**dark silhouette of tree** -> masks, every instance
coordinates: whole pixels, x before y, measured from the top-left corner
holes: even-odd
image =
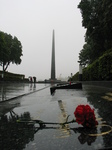
[[[112,48],[112,16],[109,14],[112,14],[112,1],[110,0],[106,1],[108,0],[81,0],[81,1],[78,6],[78,7],[81,11],[82,17],[82,26],[86,28],[85,42],[86,42],[79,54],[79,60],[83,63],[90,64],[97,59],[106,51]]]
[[[14,63],[18,65],[19,64],[21,63],[22,50],[22,46],[20,41],[15,36],[13,37],[9,34],[5,33],[1,31],[0,32],[0,65],[2,66],[3,70],[4,73],[7,69],[10,63],[14,64]]]

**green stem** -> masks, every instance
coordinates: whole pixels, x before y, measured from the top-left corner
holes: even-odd
[[[77,121],[73,119],[72,121],[67,121],[63,123],[58,123],[48,122],[44,122],[40,120],[35,120],[27,121],[23,121],[17,120],[17,122],[26,123],[37,123],[41,126],[42,125],[50,124],[54,124],[63,125],[76,122]]]

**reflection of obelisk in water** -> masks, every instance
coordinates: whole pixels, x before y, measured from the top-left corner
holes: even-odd
[[[51,80],[56,80],[55,75],[55,34],[53,29],[53,31],[52,44],[52,52],[51,65]]]

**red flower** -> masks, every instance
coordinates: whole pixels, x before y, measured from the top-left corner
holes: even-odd
[[[98,123],[96,120],[94,112],[93,108],[92,110],[91,107],[88,105],[79,105],[76,109],[74,113],[75,117],[76,117],[76,121],[77,123],[82,125],[86,127],[93,127],[97,125]]]

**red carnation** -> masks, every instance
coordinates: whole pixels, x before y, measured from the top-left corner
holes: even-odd
[[[96,120],[94,112],[93,108],[92,110],[91,107],[88,105],[79,105],[76,109],[74,113],[75,117],[76,117],[76,121],[77,123],[82,125],[86,127],[95,127],[98,123]]]

